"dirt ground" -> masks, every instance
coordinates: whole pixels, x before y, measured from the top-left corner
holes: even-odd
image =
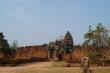
[[[81,71],[80,67],[54,67],[52,66],[52,62],[40,62],[38,63],[24,64],[20,66],[12,67],[0,67],[0,73],[80,73],[80,69]],[[110,67],[95,67],[90,69],[93,70],[92,73],[110,73]]]

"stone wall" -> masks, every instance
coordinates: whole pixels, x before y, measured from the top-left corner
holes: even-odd
[[[3,59],[4,57],[4,56],[3,52],[0,52],[0,59]]]
[[[87,50],[84,48],[74,48],[74,49],[71,55],[72,56],[71,59],[73,61],[77,61],[77,62],[81,61],[82,57],[87,56]],[[63,59],[67,61],[68,60],[70,59],[70,54],[64,54],[63,57]]]
[[[21,59],[24,60],[22,59],[26,60],[37,59],[47,59],[48,57],[47,50],[47,46],[28,46],[26,47],[21,47],[16,50],[16,53],[15,60],[19,60]]]

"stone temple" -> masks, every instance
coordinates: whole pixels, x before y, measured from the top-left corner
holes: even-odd
[[[71,54],[73,49],[73,39],[69,31],[68,31],[63,39],[59,40],[57,40],[54,42],[50,42],[48,48],[48,58],[51,59],[58,60],[62,60],[64,55],[69,54]]]
[[[64,39],[64,47],[66,51],[66,53],[70,53],[72,51],[73,47],[73,40],[72,36],[69,31],[68,31],[65,36]]]
[[[85,51],[86,49],[82,47],[78,46],[74,46],[73,38],[69,31],[67,31],[67,32],[63,38],[61,39],[57,39],[56,41],[52,42],[51,42],[48,44],[38,45],[34,45],[30,46],[20,47],[15,50],[13,54],[11,54],[11,55],[7,53],[8,54],[4,54],[4,53],[0,51],[0,63],[4,62],[4,59],[7,58],[8,55],[10,59],[11,58],[10,62],[13,64],[17,64],[27,62],[34,61],[32,60],[37,61],[45,61],[50,60],[54,61],[52,60],[56,61],[60,60],[69,61],[67,60],[71,61],[70,60],[74,61],[78,61],[78,63],[81,59],[81,58],[85,56]]]

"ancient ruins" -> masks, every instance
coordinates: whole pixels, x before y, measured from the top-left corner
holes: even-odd
[[[69,62],[79,62],[77,63],[81,62],[81,59],[86,56],[88,56],[88,52],[92,50],[88,48],[89,49],[79,46],[81,45],[75,46],[74,45],[74,44],[72,36],[69,31],[65,34],[65,37],[63,39],[57,40],[53,42],[51,42],[48,44],[38,45],[30,46],[20,47],[15,50],[12,54],[5,53],[1,51],[0,52],[0,57],[1,61],[0,62],[1,64],[6,63],[11,63],[13,65],[26,62],[35,61],[58,61],[63,60]],[[105,59],[107,59],[107,62],[110,57],[110,53],[109,55],[110,49],[109,49],[105,51]],[[5,62],[4,58],[9,58],[9,60]],[[104,65],[106,64],[101,60],[102,61],[101,64]]]

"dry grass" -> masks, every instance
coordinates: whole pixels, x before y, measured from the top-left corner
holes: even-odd
[[[80,69],[81,71],[80,67],[53,67],[52,63],[53,65],[53,62],[43,62],[41,63],[37,63],[20,66],[14,67],[0,67],[0,73],[80,73]],[[90,68],[92,71],[92,73],[110,73],[110,67],[94,67]]]
[[[110,67],[92,67],[92,69],[91,67],[92,73],[110,73]]]
[[[59,62],[54,62],[53,61],[52,66],[57,67],[67,67],[68,65],[68,63],[64,61],[59,61],[61,62],[57,61]],[[70,63],[70,67],[80,67],[81,66],[80,63]]]
[[[67,67],[68,63],[64,61],[59,61],[61,62],[53,62],[52,65],[54,67]]]

